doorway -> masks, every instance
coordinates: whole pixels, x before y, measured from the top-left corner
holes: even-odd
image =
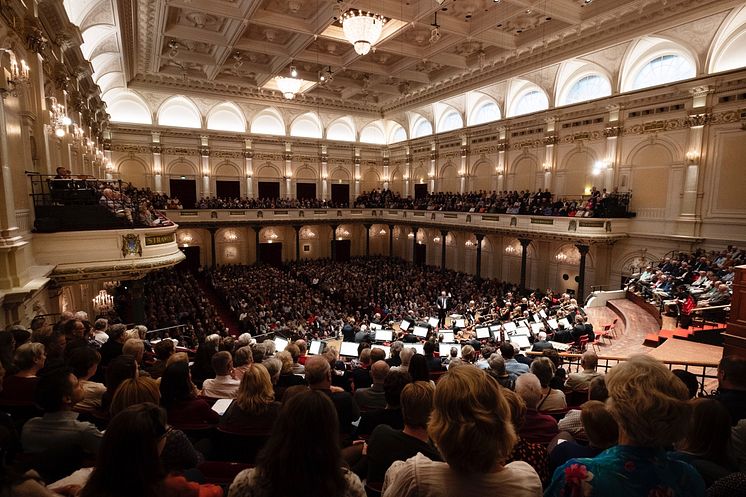
[[[186,257],[183,261],[179,263],[177,267],[184,268],[194,272],[198,271],[201,265],[200,262],[200,246],[190,246],[188,247],[179,247],[183,254],[184,253]]]
[[[332,240],[332,243],[336,251],[334,260],[337,262],[346,262],[350,260],[351,250],[351,240]]]
[[[426,265],[426,255],[427,245],[419,243],[415,245],[414,259],[413,262],[415,265],[422,266]]]
[[[279,198],[280,194],[280,182],[274,182],[258,181],[258,199],[275,199]]]
[[[316,183],[296,183],[296,198],[299,200],[316,200]]]
[[[178,198],[185,209],[195,209],[197,199],[196,182],[194,179],[169,179],[170,195],[171,198]]]
[[[349,205],[350,193],[349,184],[331,184],[331,200],[335,205],[343,207],[347,207]]]
[[[416,184],[414,185],[415,191],[415,199],[418,199],[427,197],[428,193],[428,187],[426,183],[422,183],[424,184]]]
[[[216,196],[219,198],[240,198],[240,181],[230,180],[216,180]]]
[[[260,243],[260,262],[265,264],[269,264],[273,265],[278,266],[282,265],[282,243]]]

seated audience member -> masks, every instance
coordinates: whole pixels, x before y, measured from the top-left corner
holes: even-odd
[[[137,363],[140,370],[143,371],[143,361],[144,359],[145,345],[142,339],[136,338],[129,338],[124,342],[122,349],[122,355],[134,357]]]
[[[704,481],[692,466],[668,457],[664,449],[685,436],[692,409],[687,403],[687,388],[671,373],[667,367],[650,356],[636,355],[614,366],[605,377],[609,393],[608,408],[619,425],[619,444],[590,459],[572,459],[556,470],[551,484],[545,492],[545,497],[555,497],[571,495],[645,497],[653,495],[705,496]]]
[[[302,366],[305,366],[305,362],[308,357],[307,353],[308,347],[306,340],[298,339],[293,343],[298,347],[299,351],[299,355],[297,363]]]
[[[383,484],[385,473],[394,461],[404,461],[420,453],[432,461],[441,461],[440,454],[430,441],[427,431],[427,425],[433,406],[433,399],[435,388],[430,382],[414,382],[405,386],[401,394],[401,404],[404,427],[401,431],[386,425],[380,425],[374,429],[367,442],[367,480],[369,484]]]
[[[161,379],[160,387],[161,399],[161,405],[166,409],[170,422],[176,426],[189,426],[209,424],[217,424],[220,417],[205,400],[197,397],[197,389],[191,380],[188,363],[183,362],[175,362],[167,367]]]
[[[557,444],[550,448],[550,468],[552,472],[559,466],[571,459],[585,457],[592,458],[617,443],[618,439],[618,426],[612,415],[606,408],[604,403],[596,400],[586,402],[581,409],[581,422],[588,441],[587,445],[577,443],[568,432],[561,432],[558,436]]]
[[[203,384],[202,394],[207,397],[220,398],[235,398],[238,387],[240,382],[233,377],[233,360],[231,354],[226,351],[220,351],[213,355],[211,360],[213,369],[215,373],[215,378],[206,379]]]
[[[168,427],[164,446],[160,455],[161,462],[167,471],[176,471],[185,470],[196,467],[200,463],[204,461],[202,454],[196,450],[184,432],[172,427]],[[118,387],[110,406],[110,413],[112,418],[129,407],[139,404],[148,403],[159,405],[160,401],[159,385],[153,378],[139,376],[132,379],[127,379]]]
[[[436,384],[430,379],[430,372],[424,355],[417,353],[410,359],[408,371],[413,382],[414,381],[421,381],[432,382],[433,386]]]
[[[234,355],[234,375],[237,380],[240,381],[245,373],[245,372],[249,370],[253,364],[253,354],[250,346],[246,345],[238,348]]]
[[[79,449],[88,454],[97,454],[102,434],[92,423],[77,421],[78,414],[71,409],[83,398],[83,391],[76,377],[67,367],[53,366],[40,371],[36,392],[36,403],[44,412],[42,417],[32,418],[23,425],[21,440],[24,451],[28,453],[38,453],[50,450]]]
[[[533,361],[530,367],[531,372],[538,377],[542,388],[542,397],[537,406],[537,410],[544,412],[562,410],[567,408],[567,405],[564,393],[560,390],[551,388],[550,384],[554,374],[554,365],[550,359],[546,357],[539,357]]]
[[[44,367],[47,357],[45,349],[42,344],[33,342],[21,345],[15,350],[14,359],[14,367],[17,372],[13,375],[7,375],[4,379],[2,392],[0,392],[0,402],[7,401],[11,401],[15,403],[33,403],[35,398],[35,392],[38,381],[37,373]]]
[[[357,420],[360,416],[359,410],[352,397],[348,392],[337,392],[331,390],[331,369],[328,360],[320,356],[312,356],[306,362],[306,380],[310,389],[316,391],[324,392],[332,401],[337,413],[338,424],[343,440],[347,439],[353,428],[352,423]]]
[[[104,384],[89,380],[96,374],[101,357],[98,351],[90,347],[78,347],[67,353],[67,363],[78,380],[84,393],[83,399],[76,405],[76,409],[96,409],[101,407],[102,402],[102,398],[107,389]]]
[[[401,361],[399,366],[395,366],[390,369],[393,371],[408,372],[409,362],[416,352],[416,350],[412,347],[404,347],[399,354],[400,361]]]
[[[255,364],[244,373],[235,399],[220,419],[220,426],[230,431],[254,433],[269,433],[275,423],[281,404],[275,400],[274,392],[270,376],[265,366],[261,364]]]
[[[324,497],[328,496],[347,497],[366,497],[364,487],[356,475],[344,467],[341,455],[339,433],[344,430],[339,426],[337,410],[327,394],[321,391],[320,390],[302,391],[291,396],[282,407],[272,434],[258,457],[256,467],[240,472],[230,486],[228,497]],[[317,355],[307,359],[307,376],[309,367]],[[327,367],[329,362],[320,358]]]
[[[285,351],[289,353],[291,357],[292,361],[292,373],[298,375],[304,374],[305,369],[303,365],[299,363],[301,353],[300,349],[297,344],[297,342],[293,342],[286,347]]]
[[[730,418],[733,425],[737,424],[741,419],[746,419],[746,358],[731,356],[722,358],[718,366],[718,388],[714,398],[723,404],[729,412]]]
[[[516,379],[515,392],[519,395],[526,405],[526,412],[524,422],[518,433],[522,438],[529,442],[548,444],[558,433],[557,421],[551,416],[541,413],[537,410],[537,406],[542,398],[542,388],[539,380],[533,373],[525,373]]]
[[[517,377],[525,373],[528,373],[529,369],[528,365],[519,362],[514,358],[515,350],[512,344],[508,342],[503,342],[500,346],[500,351],[505,363],[505,367],[508,372],[513,374]]]
[[[287,351],[276,353],[276,358],[280,360],[282,365],[279,377],[276,383],[277,392],[279,397],[281,398],[285,390],[290,387],[298,385],[304,385],[305,383],[303,377],[293,373],[293,363],[291,354]]]
[[[551,474],[549,471],[549,458],[546,446],[539,443],[528,442],[520,436],[519,432],[525,420],[526,406],[522,399],[515,392],[508,390],[504,390],[503,393],[509,405],[511,413],[511,419],[518,438],[508,459],[507,462],[520,461],[524,461],[533,467],[542,482],[547,482]]]
[[[391,344],[390,353],[390,357],[386,361],[392,369],[393,368],[401,365],[401,359],[400,354],[404,347],[404,342],[396,340]]]
[[[368,411],[385,408],[386,404],[384,388],[384,383],[390,369],[388,365],[385,361],[377,361],[371,367],[372,386],[365,388],[360,388],[355,390],[354,395],[355,402],[361,411]]]
[[[681,369],[676,369],[671,372],[684,383],[688,390],[690,399],[694,399],[697,395],[698,390],[700,389],[700,385],[696,375],[688,371]]]
[[[98,318],[94,323],[92,333],[92,338],[98,345],[99,348],[108,341],[109,337],[107,333],[108,327],[108,320],[104,318]]]
[[[563,360],[556,349],[550,348],[552,349],[544,349],[542,353],[543,356],[549,358],[555,366],[555,372],[549,386],[554,389],[563,390],[567,376],[567,371],[562,367],[563,363]]]
[[[0,330],[0,363],[6,372],[12,371],[14,370],[13,357],[16,345],[14,336],[10,331]]]
[[[435,357],[434,353],[436,349],[436,345],[432,342],[428,340],[423,346],[424,355],[427,362],[428,367],[430,372],[438,372],[444,370],[443,365],[440,357]]]
[[[515,386],[516,375],[511,373],[507,372],[504,359],[501,354],[493,353],[488,360],[488,364],[490,368],[487,372],[497,379],[498,383],[502,386],[510,390],[514,390]]]
[[[108,332],[108,339],[101,347],[100,351],[102,358],[100,364],[102,368],[108,367],[109,363],[114,359],[122,354],[123,345],[127,337],[125,336],[126,328],[125,324],[114,324],[109,327]]]
[[[106,391],[102,394],[101,407],[107,410],[115,392],[118,387],[124,380],[138,376],[139,369],[136,361],[134,357],[129,355],[120,355],[112,361],[106,369],[105,380]]]
[[[576,439],[585,440],[587,439],[581,420],[581,409],[570,409],[558,423],[558,427],[560,431],[567,432]],[[605,402],[608,397],[608,393],[604,376],[600,375],[592,379],[588,391],[588,401],[596,401]]]
[[[175,343],[170,339],[163,339],[154,345],[153,348],[156,360],[154,364],[147,370],[152,378],[157,379],[161,377],[165,369],[169,357],[175,353]]]
[[[511,452],[516,440],[508,404],[497,381],[478,368],[464,366],[451,369],[439,380],[434,397],[434,406],[428,427],[428,433],[446,462],[432,461],[420,453],[406,461],[395,461],[386,473],[382,494],[388,497],[412,496],[417,495],[433,497],[502,495],[540,497],[542,488],[540,480],[533,468],[525,462],[504,463]]]
[[[363,348],[359,354],[359,363],[351,370],[351,376],[353,383],[355,389],[362,388],[369,388],[372,383],[370,368],[371,368],[371,348]]]
[[[411,378],[409,374],[401,371],[391,370],[384,381],[384,396],[386,403],[385,409],[369,411],[363,413],[356,433],[359,436],[369,436],[378,425],[384,424],[396,429],[403,429],[403,420],[400,401],[401,393],[404,387],[411,382]]]
[[[570,373],[565,383],[565,387],[570,390],[577,391],[587,391],[589,387],[591,380],[601,374],[596,371],[598,364],[598,357],[596,353],[592,351],[585,351],[581,357],[580,365],[583,370],[580,372],[574,373]]]
[[[731,435],[729,414],[725,407],[714,399],[698,398],[690,401],[693,411],[685,437],[675,444],[675,451],[669,455],[673,458],[690,464],[699,472],[708,487],[717,480],[724,477],[733,472],[728,456],[728,447]]]
[[[212,363],[212,356],[218,352],[219,339],[219,335],[209,335],[198,347],[194,358],[194,362],[191,371],[194,384],[199,388],[203,388],[203,383],[206,379],[215,378],[215,372]],[[255,357],[255,362],[260,362],[264,359],[262,358],[257,361]],[[264,351],[264,344],[259,344],[262,345],[261,350]]]
[[[271,380],[275,394],[275,398],[279,398],[278,393],[277,383],[278,383],[282,367],[282,363],[277,357],[271,357],[264,360],[261,364],[264,365],[267,370]]]
[[[552,349],[553,345],[547,340],[547,336],[546,332],[542,331],[538,333],[538,340],[534,342],[531,350],[535,352],[542,352],[547,349]]]
[[[100,453],[93,471],[80,492],[80,497],[126,497],[137,496],[146,497],[179,496],[222,497],[223,493],[220,487],[189,482],[182,476],[168,476],[160,458],[162,454],[169,429],[164,410],[152,403],[144,403],[131,406],[117,414],[110,422],[102,443]]]

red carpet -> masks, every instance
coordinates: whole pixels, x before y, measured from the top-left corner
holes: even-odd
[[[206,281],[203,275],[196,273],[196,279],[200,288],[214,307],[225,325],[228,329],[230,334],[234,336],[238,335],[241,329],[238,320],[234,315],[230,308],[225,304],[223,300],[210,286]]]

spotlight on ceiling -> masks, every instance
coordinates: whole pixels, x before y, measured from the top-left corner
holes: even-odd
[[[298,76],[298,72],[296,66],[292,65],[290,67],[290,76],[294,78]]]

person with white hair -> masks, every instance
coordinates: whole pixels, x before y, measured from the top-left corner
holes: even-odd
[[[75,311],[73,318],[77,320],[82,321],[84,322],[89,320],[88,315],[88,313],[84,311],[77,311],[76,313]]]
[[[104,318],[98,318],[94,323],[92,332],[92,336],[93,340],[97,343],[99,347],[107,342],[110,336],[106,332],[108,329],[108,320]]]
[[[532,349],[533,352],[543,352],[543,350],[553,348],[552,343],[547,340],[547,335],[545,331],[540,331],[537,336],[537,340],[534,343]]]
[[[246,346],[249,346],[257,342],[252,338],[250,333],[244,333],[240,335],[239,336],[236,343],[236,349]]]
[[[529,442],[547,444],[558,434],[558,425],[556,420],[551,416],[538,412],[537,407],[542,399],[542,388],[541,383],[538,377],[532,373],[526,373],[521,375],[516,379],[515,386],[515,393],[523,400],[526,405],[526,412],[523,425],[519,428],[519,436]]]
[[[401,365],[391,368],[391,372],[392,371],[408,372],[410,361],[417,351],[412,347],[405,347],[400,353]]]

